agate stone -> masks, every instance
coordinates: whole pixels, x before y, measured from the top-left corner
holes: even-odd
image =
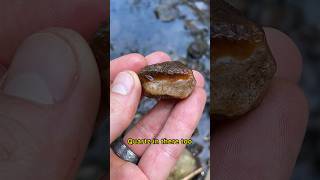
[[[144,93],[146,96],[161,99],[184,99],[188,97],[192,92],[196,84],[196,81],[193,75],[192,70],[188,68],[182,63],[178,61],[170,61],[156,64],[147,66],[141,70],[138,74],[139,78],[141,82]]]
[[[213,45],[212,49],[213,57],[211,61],[211,84],[212,88],[211,93],[212,96],[211,113],[217,117],[232,118],[241,116],[253,109],[260,103],[269,86],[270,82],[276,71],[276,64],[266,41],[265,34],[262,28],[253,22],[247,19],[236,9],[222,0],[214,0],[213,9],[211,41]]]

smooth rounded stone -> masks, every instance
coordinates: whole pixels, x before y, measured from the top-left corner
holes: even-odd
[[[260,103],[269,86],[270,82],[276,71],[276,64],[267,43],[263,29],[254,23],[248,20],[236,9],[222,0],[214,0],[213,18],[212,27],[211,41],[213,45],[213,61],[211,61],[211,69],[212,73],[211,80],[213,101],[211,107],[211,111],[213,115],[219,118],[225,118],[229,119],[241,116],[253,109]]]
[[[196,84],[196,81],[194,77],[191,69],[190,69],[182,63],[178,61],[169,61],[164,63],[155,64],[147,66],[141,70],[138,74],[140,80],[143,88],[144,94],[149,97],[152,97],[162,99],[184,99],[188,97],[192,92]]]

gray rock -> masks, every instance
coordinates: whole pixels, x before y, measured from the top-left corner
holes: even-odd
[[[158,19],[165,22],[169,22],[174,20],[176,19],[178,15],[178,11],[177,10],[175,7],[176,6],[165,4],[160,4],[155,10],[155,14]]]

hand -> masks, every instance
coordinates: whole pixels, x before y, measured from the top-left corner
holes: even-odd
[[[202,114],[206,100],[206,95],[203,88],[204,84],[204,80],[202,76],[199,72],[194,71],[197,84],[191,96],[186,99],[181,101],[176,104],[172,102],[165,101],[161,101],[132,128],[124,137],[125,144],[128,138],[139,139],[165,138],[170,139],[186,139],[190,138]],[[110,97],[110,144],[129,126],[132,121],[137,109],[141,96],[141,85],[136,72],[148,64],[158,63],[171,60],[166,54],[160,52],[156,52],[144,57],[137,54],[130,54],[111,61],[110,66],[110,80],[111,84]],[[122,160],[110,150],[110,175],[111,179],[135,179],[139,180],[148,179],[165,179],[174,165],[183,149],[185,145],[128,145],[130,149],[141,158],[138,165]]]
[[[105,6],[102,6],[103,1],[86,0],[82,1],[73,0],[69,1],[51,1],[47,0],[41,1],[30,0],[32,1],[4,1],[0,7],[0,20],[1,24],[0,37],[0,89],[0,179],[44,179],[48,180],[65,179],[73,179],[82,159],[93,131],[99,104],[100,94],[100,80],[94,57],[85,40],[76,32],[60,28],[42,30],[51,26],[60,26],[69,27],[79,31],[84,36],[89,38],[96,30],[104,16]],[[39,30],[43,32],[34,34],[21,43],[26,37]]]
[[[308,107],[306,99],[297,84],[301,74],[302,59],[299,51],[290,38],[275,29],[265,28],[267,39],[270,47],[277,63],[278,68],[275,77],[271,83],[271,87],[263,101],[259,107],[244,117],[240,119],[223,123],[216,126],[214,132],[211,142],[212,151],[210,157],[214,159],[211,170],[213,170],[211,176],[215,179],[223,180],[236,179],[242,180],[247,179],[271,180],[276,179],[281,180],[290,179],[303,139],[306,127],[308,116]]]

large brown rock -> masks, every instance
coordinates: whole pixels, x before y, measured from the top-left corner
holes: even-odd
[[[213,59],[211,65],[212,76],[211,74],[212,98],[211,111],[215,117],[233,118],[240,116],[248,112],[257,106],[261,101],[269,86],[270,82],[276,71],[276,64],[266,41],[265,34],[262,28],[253,22],[248,20],[236,9],[222,0],[213,0],[213,9],[211,41],[213,45]]]
[[[192,70],[188,68],[185,65],[178,61],[170,61],[156,64],[147,66],[141,70],[138,74],[140,80],[144,91],[144,94],[149,97],[152,97],[160,99],[184,99],[188,97],[192,92],[194,88],[196,83]]]

